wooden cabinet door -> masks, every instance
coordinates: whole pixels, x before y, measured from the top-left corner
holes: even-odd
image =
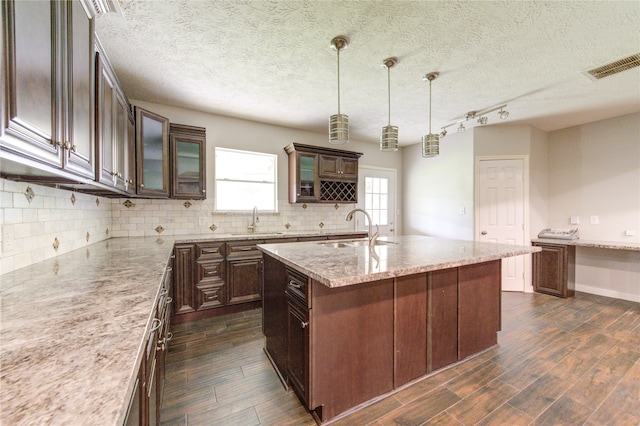
[[[141,416],[141,388],[140,384],[142,367],[137,376],[135,383],[132,397],[130,401],[127,414],[125,419],[124,426],[138,426],[143,424]]]
[[[428,272],[428,305],[427,310],[428,314],[427,355],[427,372],[431,372],[457,362],[458,358],[458,268],[452,268]]]
[[[227,262],[228,268],[228,304],[236,304],[259,300],[261,299],[261,282],[263,265],[262,256],[248,259],[232,259]]]
[[[95,148],[93,134],[93,29],[92,8],[88,3],[77,0],[70,2],[2,1],[2,12],[7,38],[2,50],[7,62],[2,106],[3,114],[0,142],[2,149],[73,174],[90,179],[94,177]]]
[[[62,167],[63,154],[61,128],[55,124],[60,107],[60,100],[53,95],[63,93],[61,62],[58,58],[62,41],[60,36],[56,34],[56,27],[64,10],[64,4],[60,2],[28,1],[3,1],[1,5],[6,39],[2,50],[7,62],[4,68],[6,82],[3,88],[4,94],[2,101],[2,119],[3,123],[0,144],[3,150],[8,150],[23,156],[53,166]]]
[[[170,123],[170,130],[171,183],[171,197],[178,199],[206,199],[206,159],[205,154],[206,134],[204,128],[181,125]]]
[[[96,52],[96,73],[97,77],[96,88],[97,118],[96,116],[97,150],[97,158],[96,181],[111,186],[115,186],[117,174],[115,170],[114,133],[114,127],[115,119],[114,115],[115,107],[115,78],[100,52]]]
[[[196,284],[195,277],[196,255],[196,244],[176,244],[174,248],[174,275],[172,291],[173,307],[173,315],[180,315],[195,312],[196,308],[194,297],[194,291]]]
[[[82,1],[76,0],[68,3],[66,36],[68,77],[67,104],[65,111],[65,137],[63,142],[66,146],[64,168],[84,177],[93,179],[95,172],[94,107],[94,92],[93,88],[94,76],[94,49],[93,45],[94,23],[90,6]]]
[[[458,360],[462,360],[491,346],[497,344],[497,333],[501,328],[501,260],[458,267],[458,313],[459,317],[458,330]]]
[[[341,158],[341,175],[342,179],[356,180],[358,176],[358,160],[351,158]]]
[[[321,154],[318,159],[318,175],[322,178],[341,178],[340,157],[331,155],[327,155]]]
[[[287,337],[287,365],[286,370],[289,381],[295,391],[302,400],[305,406],[308,407],[309,373],[309,311],[294,301],[289,301],[288,306]]]
[[[535,246],[540,246],[542,251],[533,254],[533,285],[535,291],[565,298],[574,296],[575,292],[575,246],[534,243]]]
[[[139,107],[135,107],[136,121],[136,149],[137,171],[137,194],[143,196],[166,198],[169,194],[169,146],[168,141],[169,119]]]

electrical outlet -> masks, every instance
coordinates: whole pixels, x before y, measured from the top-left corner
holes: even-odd
[[[595,225],[599,224],[599,217],[597,216],[590,216],[590,224]]]
[[[199,225],[206,225],[206,222],[207,218],[205,217],[199,217]]]
[[[465,207],[461,207],[460,210],[460,215],[465,215],[466,213],[466,209]]]
[[[628,229],[626,230],[625,231],[625,236],[635,236],[636,233],[635,230],[632,230]]]

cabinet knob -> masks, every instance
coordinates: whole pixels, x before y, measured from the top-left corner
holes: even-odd
[[[144,188],[144,184],[142,182],[140,185],[140,188]]]
[[[308,326],[308,322],[301,322],[301,328],[303,328],[303,329],[307,327]]]
[[[206,189],[203,189],[202,192],[203,194],[206,193]]]
[[[487,235],[487,231],[481,231],[481,235]]]

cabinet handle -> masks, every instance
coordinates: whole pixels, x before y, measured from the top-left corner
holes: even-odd
[[[144,188],[145,187],[143,183],[141,183],[140,186],[140,188]]]
[[[168,297],[165,302],[166,305],[169,305],[173,301],[172,297]]]
[[[74,152],[78,151],[77,150],[77,146],[75,144],[71,146],[71,150]]]
[[[160,319],[156,318],[153,319],[152,327],[150,331],[150,333],[152,333],[156,331],[161,327],[162,323],[162,322]]]
[[[118,177],[122,178],[123,177],[122,173],[118,172],[117,175]]]
[[[170,267],[166,269],[168,273],[169,272],[170,272],[174,269]]]
[[[481,235],[487,235],[487,231],[483,231],[482,230]]]
[[[163,297],[167,295],[168,293],[168,289],[164,288],[166,289],[163,289],[160,295],[160,297]]]
[[[290,286],[295,288],[298,289],[302,289],[302,286],[301,285],[294,282],[295,281],[290,280],[289,283]]]
[[[307,327],[308,326],[308,322],[301,322],[301,328],[303,328],[303,329]]]

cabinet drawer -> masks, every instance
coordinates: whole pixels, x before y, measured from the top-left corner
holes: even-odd
[[[196,259],[201,260],[220,258],[220,257],[224,256],[224,249],[223,251],[224,243],[198,243],[196,246]]]
[[[286,268],[287,282],[287,286],[285,292],[289,298],[296,301],[306,307],[310,308],[309,304],[308,289],[309,291],[308,279],[305,275],[293,270]]]
[[[261,257],[261,252],[256,246],[265,242],[263,241],[255,241],[251,240],[253,241],[233,242],[227,243],[227,248],[226,253],[229,258],[242,257],[250,256],[251,257]]]

